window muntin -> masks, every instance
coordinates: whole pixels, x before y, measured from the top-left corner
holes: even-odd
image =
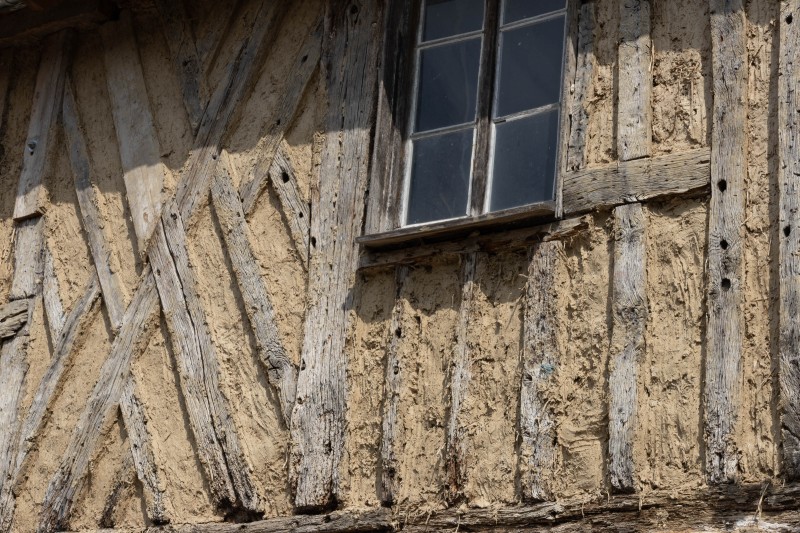
[[[420,23],[415,50],[414,88],[406,154],[406,171],[401,225],[412,225],[458,218],[554,200],[566,17],[566,0],[421,0]]]

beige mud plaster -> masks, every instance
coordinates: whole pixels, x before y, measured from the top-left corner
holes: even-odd
[[[27,136],[24,147],[23,166],[19,182],[14,210],[14,219],[19,220],[43,214],[46,194],[43,185],[44,173],[51,141],[53,128],[58,116],[61,104],[61,98],[67,69],[72,50],[73,34],[70,30],[65,30],[47,38],[40,62]]]
[[[557,311],[558,301],[555,281],[557,266],[563,255],[563,243],[555,240],[534,245],[529,252],[528,282],[526,286],[523,331],[522,374],[520,393],[520,432],[522,440],[521,454],[522,492],[524,500],[547,501],[553,499],[552,477],[556,471],[558,451],[556,445],[555,416],[548,404],[547,389],[552,383],[559,361],[559,350],[557,330]]]
[[[320,172],[318,212],[312,219],[312,235],[317,244],[309,269],[309,294],[297,398],[292,418],[292,439],[291,470],[297,477],[296,506],[301,509],[322,509],[335,501],[339,488],[338,472],[344,445],[347,362],[345,348],[359,248],[355,240],[362,226],[371,141],[371,125],[373,121],[380,25],[382,18],[381,4],[342,0],[336,0],[327,6],[325,35],[329,37],[323,48],[326,52],[323,63],[331,69],[326,74],[330,105],[327,123],[329,133],[324,144]]]
[[[154,125],[130,14],[127,10],[121,16],[119,21],[104,24],[100,29],[103,37],[106,78],[123,170],[127,198],[140,252],[144,250],[161,213],[162,201],[162,190],[166,168],[162,162],[157,133]]]
[[[800,55],[800,0],[782,0],[779,20],[780,52],[779,99],[778,104],[780,224],[780,273],[779,277],[780,291],[779,318],[780,322],[779,355],[780,398],[784,469],[790,479],[800,478],[800,225],[798,217],[800,213],[800,117],[797,112],[800,107],[800,65],[796,64]]]
[[[101,428],[118,404],[131,359],[141,350],[145,349],[150,332],[150,326],[158,314],[158,295],[152,271],[147,267],[124,315],[122,326],[113,343],[111,352],[101,368],[101,373],[81,417],[81,421],[73,432],[59,470],[49,484],[43,503],[38,530],[51,531],[65,522],[70,513],[74,496],[84,481],[88,464],[101,435]],[[271,3],[260,7],[254,26],[254,31],[242,46],[236,62],[230,65],[227,74],[213,95],[195,140],[195,145],[201,147],[193,152],[184,181],[180,184],[174,201],[183,219],[189,220],[207,195],[216,163],[218,146],[230,120],[252,82],[255,67],[263,57],[263,45],[280,20],[283,10]]]
[[[279,335],[272,303],[261,275],[259,264],[254,255],[248,237],[249,232],[241,204],[232,184],[228,170],[231,166],[227,152],[222,153],[223,164],[219,166],[212,185],[212,195],[215,211],[219,220],[226,246],[244,302],[249,321],[255,335],[259,357],[266,370],[271,385],[275,388],[280,400],[283,417],[288,427],[296,393],[297,370],[287,354]]]
[[[738,473],[738,448],[734,438],[741,379],[742,336],[740,311],[742,272],[742,231],[744,216],[744,189],[747,157],[745,124],[747,109],[743,103],[747,95],[746,27],[743,0],[710,0],[714,99],[712,125],[711,173],[712,195],[710,205],[708,243],[708,294],[707,351],[705,377],[705,406],[706,468],[709,481],[715,483],[735,481]]]
[[[633,457],[633,444],[636,433],[637,415],[637,395],[639,364],[644,354],[645,331],[647,320],[645,228],[646,223],[641,204],[631,204],[614,209],[615,239],[613,279],[613,325],[611,345],[611,369],[609,379],[609,472],[612,487],[617,491],[628,492],[635,490],[635,467]]]

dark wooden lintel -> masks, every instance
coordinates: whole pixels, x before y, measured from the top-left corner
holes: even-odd
[[[9,13],[0,13],[0,47],[16,46],[30,44],[50,34],[66,28],[75,28],[82,29],[95,27],[112,18],[117,10],[112,0],[65,0],[41,6],[45,9],[35,9],[32,2],[28,2],[29,6]]]

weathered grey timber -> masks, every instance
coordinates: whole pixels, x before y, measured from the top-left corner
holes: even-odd
[[[295,504],[300,510],[323,508],[335,502],[339,487],[339,466],[344,447],[346,401],[347,357],[344,351],[352,299],[352,289],[358,264],[358,246],[354,239],[361,233],[370,152],[382,4],[352,0],[334,0],[327,4],[323,66],[330,104],[326,125],[328,133],[322,151],[318,197],[314,202],[320,208],[312,215],[311,230],[317,245],[312,251],[309,269],[308,304],[301,357],[303,362],[298,377],[297,397],[292,419],[291,471],[297,478]]]
[[[71,84],[67,82],[64,92],[62,119],[75,186],[80,209],[81,218],[104,297],[104,301],[112,326],[116,330],[120,327],[127,299],[117,272],[113,271],[110,264],[110,251],[107,246],[102,226],[102,220],[99,212],[97,195],[92,184],[92,172],[88,154],[81,128]]]
[[[249,216],[252,212],[258,199],[267,183],[267,178],[272,178],[275,174],[270,172],[285,131],[298,109],[302,97],[318,66],[321,52],[321,21],[312,33],[306,36],[288,80],[283,89],[280,102],[276,107],[275,120],[267,126],[266,132],[262,136],[264,140],[259,148],[259,156],[251,172],[246,175],[239,186],[239,195],[242,201],[244,212]],[[273,184],[278,192],[283,206],[291,208],[295,207],[294,202],[288,198],[284,199],[279,188],[280,186],[274,179]],[[290,191],[286,190],[293,185],[296,191],[296,183],[283,187],[283,195]],[[287,211],[287,216],[300,216],[288,214],[295,211]],[[290,220],[290,228],[295,231]],[[299,196],[295,191],[294,196]]]
[[[618,102],[617,117],[618,121],[617,148],[619,160],[626,161],[646,157],[651,154],[652,122],[652,106],[651,102],[652,84],[651,64],[652,60],[652,44],[650,36],[650,0],[619,0],[619,30],[618,67],[619,77],[617,98]]]
[[[41,288],[41,279],[43,272],[42,254],[43,228],[44,223],[42,217],[37,216],[17,223],[14,233],[14,273],[9,298],[11,300],[30,298],[38,294]]]
[[[403,315],[404,303],[402,297],[409,271],[409,267],[400,265],[395,269],[395,304],[392,310],[386,350],[382,422],[380,477],[380,491],[381,502],[385,505],[393,505],[399,482],[395,449],[396,428],[398,420],[398,410],[402,373],[398,352],[403,333],[401,324]]]
[[[609,386],[609,459],[608,468],[610,480],[613,489],[620,492],[634,492],[634,475],[633,446],[636,425],[638,364],[644,354],[644,340],[647,318],[646,279],[645,218],[641,204],[637,203],[618,207],[614,211],[614,253],[612,306],[613,320],[611,344]]]
[[[28,307],[28,302],[25,300],[16,300],[0,307],[0,339],[5,339],[13,336],[27,323]]]
[[[62,117],[84,231],[87,236],[98,280],[102,289],[103,299],[113,330],[119,331],[123,317],[126,298],[117,274],[110,267],[110,254],[102,228],[97,196],[91,182],[91,168],[71,86],[68,80],[64,93]],[[168,522],[153,451],[141,404],[134,394],[133,376],[129,374],[121,401],[121,409],[128,434],[136,473],[144,489],[148,516],[155,524]]]
[[[706,456],[706,472],[711,483],[731,482],[736,479],[738,467],[737,445],[734,439],[741,379],[741,361],[742,339],[740,307],[742,266],[742,233],[744,218],[746,159],[746,104],[748,79],[745,12],[742,0],[710,0],[713,86],[711,170],[712,193],[709,210],[708,245],[707,347],[704,400]]]
[[[779,350],[780,404],[784,471],[789,479],[800,479],[800,237],[800,163],[800,121],[798,116],[800,83],[800,65],[794,64],[800,52],[800,24],[794,24],[794,17],[800,17],[800,0],[782,0],[779,20],[780,54],[778,101],[779,198],[779,252],[780,256],[779,321],[780,325]]]
[[[136,479],[136,471],[134,466],[132,454],[128,453],[124,457],[122,465],[118,468],[114,477],[115,482],[114,487],[107,497],[99,523],[100,527],[105,528],[113,528],[115,524],[113,516],[116,511],[121,499],[125,498],[125,493],[133,487]]]
[[[686,194],[707,189],[709,185],[710,167],[710,154],[708,148],[700,148],[674,154],[611,164],[589,169],[567,173],[564,178],[564,214],[567,216],[607,207],[649,199],[661,196]]]
[[[123,318],[122,326],[115,339],[110,353],[101,369],[101,373],[81,417],[81,421],[73,432],[59,470],[49,484],[42,506],[39,531],[51,531],[64,523],[69,516],[75,495],[83,484],[88,463],[100,438],[101,428],[118,404],[131,359],[144,349],[151,330],[147,326],[155,321],[159,313],[158,296],[152,270],[147,266]],[[227,125],[246,92],[251,87],[256,65],[260,64],[267,35],[277,26],[285,8],[271,3],[262,6],[254,21],[254,29],[242,46],[236,60],[230,66],[211,99],[195,139],[195,146],[201,147],[192,153],[185,178],[179,185],[176,198],[171,202],[176,203],[183,219],[189,220],[208,194],[211,180],[216,163],[218,148]]]
[[[208,329],[206,316],[196,288],[196,282],[190,267],[182,220],[176,208],[165,211],[154,233],[148,253],[161,301],[162,308],[176,356],[182,390],[191,427],[197,446],[197,452],[206,470],[211,495],[217,506],[240,505],[251,512],[258,509],[258,496],[249,475],[250,469],[245,460],[227,401],[220,389],[217,357]]]
[[[368,249],[362,251],[358,269],[375,269],[400,264],[421,263],[442,256],[462,255],[469,252],[488,252],[501,250],[505,251],[523,249],[542,241],[561,239],[576,235],[589,227],[588,217],[582,216],[515,230],[472,235],[466,238],[459,238],[452,241],[427,244],[420,244],[397,250],[385,250],[373,251]]]
[[[559,104],[559,127],[555,184],[554,198],[555,210],[555,217],[563,219],[563,183],[564,175],[568,167],[568,150],[572,118],[571,113],[575,99],[573,83],[577,75],[578,61],[579,19],[582,4],[582,0],[567,0],[566,8],[565,41],[563,63],[560,83],[561,87],[561,92]]]
[[[44,533],[64,528],[74,501],[84,484],[86,471],[94,449],[102,434],[104,423],[110,416],[114,415],[125,384],[131,358],[146,347],[141,345],[144,331],[152,328],[155,324],[158,308],[158,294],[153,283],[147,283],[146,279],[152,279],[152,271],[148,266],[143,274],[143,280],[124,316],[120,330],[112,346],[111,352],[102,367],[97,381],[76,426],[58,469],[49,484],[41,507],[38,531]],[[99,282],[96,286],[99,294]]]
[[[52,254],[45,240],[43,239],[42,251],[43,255],[43,266],[42,287],[43,301],[51,338],[54,343],[60,335],[60,332],[63,327],[65,318],[63,309],[63,305],[59,294],[58,281],[55,273]]]
[[[470,320],[473,314],[477,252],[463,255],[460,306],[449,380],[450,401],[446,431],[445,463],[446,473],[446,498],[452,503],[463,497],[463,488],[466,481],[466,428],[461,416],[461,408],[467,397],[468,388],[471,377],[472,347],[468,339],[470,328]]]
[[[164,36],[169,49],[174,69],[179,76],[184,104],[193,133],[196,133],[201,120],[206,99],[204,82],[205,76],[201,72],[201,66],[196,47],[196,42],[191,23],[187,15],[182,1],[170,0],[157,0],[155,3],[160,15]]]
[[[520,394],[520,411],[519,430],[522,441],[520,451],[522,496],[525,501],[549,501],[553,499],[552,485],[557,465],[557,456],[555,419],[547,395],[548,387],[554,382],[559,362],[559,347],[557,339],[557,314],[558,301],[555,280],[564,247],[560,240],[536,244],[529,249],[529,263],[524,305],[522,360],[522,376]]]
[[[43,214],[46,194],[43,185],[44,174],[53,128],[59,113],[66,71],[69,63],[74,35],[72,31],[65,30],[47,38],[41,57],[34,93],[27,136],[23,150],[23,160],[14,209],[14,219],[19,220]]]
[[[161,524],[169,522],[166,507],[166,499],[158,471],[147,425],[147,417],[142,404],[135,395],[135,383],[133,376],[129,374],[125,380],[120,401],[120,409],[131,446],[131,452],[136,473],[144,488],[147,517],[156,524]]]
[[[231,182],[229,174],[230,162],[225,151],[222,155],[222,164],[218,166],[212,187],[212,195],[215,212],[220,224],[228,255],[231,261],[250,324],[256,340],[259,357],[266,370],[269,382],[274,387],[279,399],[283,416],[288,428],[296,393],[297,370],[287,354],[280,337],[271,300],[265,285],[259,264],[252,250],[248,236],[249,232],[240,200]]]
[[[287,220],[291,235],[295,243],[295,247],[305,268],[308,268],[310,240],[310,205],[301,197],[297,184],[297,179],[292,165],[283,149],[279,148],[269,169],[270,182],[276,191],[281,205],[281,212]]]
[[[579,14],[575,73],[574,80],[566,80],[566,84],[570,84],[571,98],[569,110],[569,137],[567,143],[567,158],[566,167],[567,171],[577,171],[583,169],[586,165],[585,145],[589,121],[588,108],[595,59],[594,48],[595,2],[588,2],[581,5]]]
[[[158,138],[149,104],[145,82],[129,11],[123,11],[118,22],[111,22],[102,26],[100,32],[103,37],[106,78],[123,171],[127,202],[130,207],[131,218],[137,238],[139,252],[143,253],[160,215],[162,206],[162,190],[166,168],[161,164]]]

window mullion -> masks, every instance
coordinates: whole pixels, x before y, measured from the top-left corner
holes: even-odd
[[[482,48],[478,97],[478,116],[474,150],[469,211],[470,216],[480,215],[484,211],[489,165],[491,130],[491,111],[494,89],[495,66],[497,57],[498,21],[500,6],[500,0],[486,0],[484,27],[484,34]]]

